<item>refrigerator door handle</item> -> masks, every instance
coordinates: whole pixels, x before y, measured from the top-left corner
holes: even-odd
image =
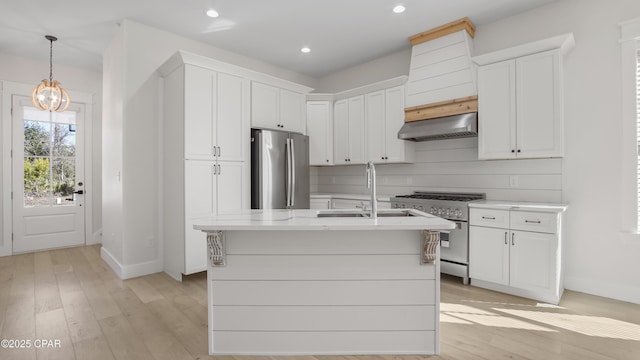
[[[295,199],[296,177],[296,168],[295,163],[296,165],[295,156],[295,148],[294,139],[290,137],[290,141],[291,175],[291,186],[290,195],[291,193],[290,202],[290,206],[293,207],[295,206]]]
[[[285,144],[286,150],[285,148],[286,164],[286,182],[285,186],[286,206],[289,207],[291,206],[291,188],[292,176],[291,149],[291,145],[290,140],[288,137]]]

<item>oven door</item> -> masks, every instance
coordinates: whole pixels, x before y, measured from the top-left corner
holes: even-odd
[[[456,223],[456,228],[449,231],[449,232],[440,232],[441,250],[441,260],[463,264],[468,264],[468,223],[465,221],[460,221],[450,220]]]

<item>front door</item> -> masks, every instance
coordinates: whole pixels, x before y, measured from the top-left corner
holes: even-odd
[[[17,253],[85,244],[84,183],[84,128],[85,108],[83,104],[72,103],[65,112],[61,113],[37,110],[31,103],[29,98],[22,96],[12,96],[12,174],[13,242],[13,253]]]

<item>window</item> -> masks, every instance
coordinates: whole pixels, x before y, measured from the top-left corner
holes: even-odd
[[[637,153],[637,214],[638,218],[637,221],[637,227],[640,231],[640,46],[636,46],[639,48],[636,51],[636,119],[636,131]]]
[[[620,38],[622,61],[621,74],[622,94],[622,138],[620,158],[622,163],[621,174],[621,209],[620,209],[622,232],[629,234],[636,234],[634,238],[640,240],[640,17],[620,23]]]

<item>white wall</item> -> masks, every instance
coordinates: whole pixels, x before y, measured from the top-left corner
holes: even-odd
[[[478,26],[474,42],[476,55],[569,32],[574,32],[577,46],[565,60],[565,158],[560,160],[478,161],[474,141],[452,140],[419,144],[416,165],[380,165],[379,174],[391,181],[391,186],[380,182],[382,191],[390,194],[407,192],[414,189],[455,190],[485,190],[489,199],[561,201],[571,204],[566,216],[565,261],[565,285],[568,289],[640,303],[640,260],[640,237],[623,231],[620,221],[624,197],[633,197],[634,193],[621,193],[620,177],[625,173],[622,168],[622,146],[621,61],[618,22],[640,17],[640,2],[633,0],[606,1],[602,0],[562,0],[549,5],[489,24]],[[316,168],[312,170],[313,188],[320,191],[364,192],[364,167]],[[353,74],[341,73],[342,79],[355,79],[352,83],[332,77],[321,79],[319,83],[334,91],[360,86],[360,79],[377,77],[375,68],[356,67],[350,70]],[[508,175],[519,175],[521,190],[514,190],[509,187]],[[399,54],[397,59],[387,57],[391,62],[404,58]],[[395,64],[386,64],[384,68],[393,68]]]
[[[161,79],[155,70],[177,51],[182,50],[198,54],[305,85],[314,87],[316,79],[217,48],[127,20],[123,22],[118,33],[104,55],[104,133],[105,147],[103,155],[104,172],[103,225],[105,235],[103,256],[121,277],[127,278],[161,270],[162,266],[161,204],[160,182],[161,160],[159,156],[162,107],[159,94]],[[108,137],[113,143],[113,147],[107,144]],[[116,179],[119,172],[122,180]]]
[[[93,239],[86,239],[90,243],[100,240],[98,234],[102,226],[102,213],[101,194],[102,190],[101,173],[101,157],[102,148],[101,143],[102,93],[102,83],[101,74],[93,70],[56,64],[54,56],[54,78],[60,81],[63,87],[68,90],[93,94],[93,107],[92,158],[86,160],[92,162],[93,171],[92,175],[93,181],[93,197],[92,216],[93,230],[96,235]],[[0,80],[35,85],[43,79],[48,78],[49,70],[49,63],[5,53],[0,53]],[[2,226],[11,226],[11,224],[0,224],[0,235],[2,231]],[[0,189],[2,180],[2,169],[0,169]],[[10,195],[2,193],[2,197],[6,198]],[[3,119],[3,121],[10,121],[10,119]],[[0,220],[3,216],[0,212]]]
[[[407,49],[346,69],[342,70],[319,79],[316,88],[315,93],[334,93],[349,89],[354,88],[400,76],[409,74],[411,54],[411,46],[407,39]]]

